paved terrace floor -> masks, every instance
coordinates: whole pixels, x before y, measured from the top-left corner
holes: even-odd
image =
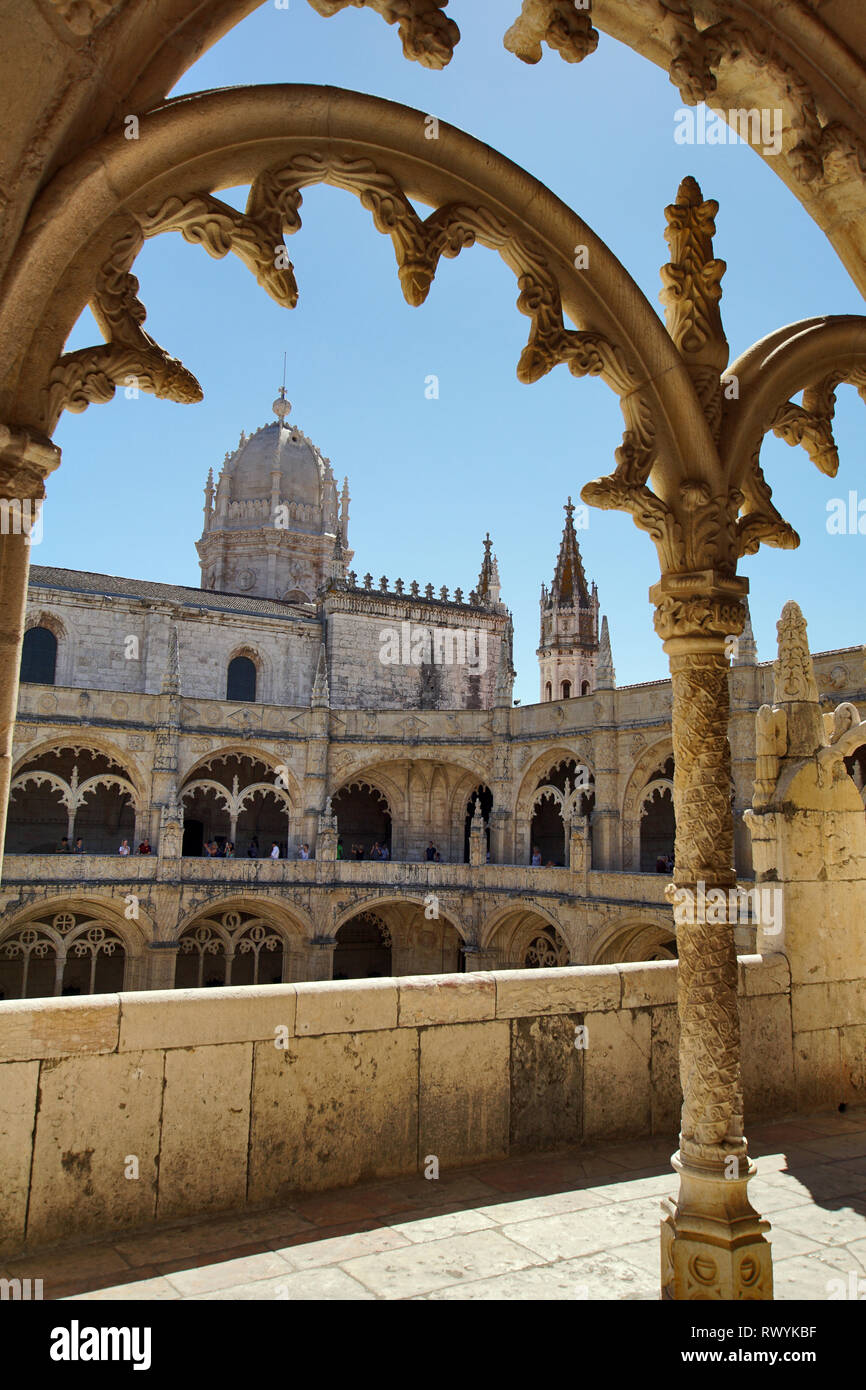
[[[202,1218],[103,1241],[59,1249],[7,1263],[4,1276],[43,1278],[45,1299],[237,1300],[454,1299],[465,1300],[655,1300],[658,1296],[659,1198],[675,1190],[668,1140],[652,1140],[496,1161],[427,1180],[422,1177],[378,1182],[298,1198],[292,1205],[244,1216]],[[866,1280],[866,1109],[799,1117],[751,1129],[749,1143],[760,1170],[750,1187],[754,1204],[772,1223],[776,1298],[823,1300],[858,1287],[851,1274]]]

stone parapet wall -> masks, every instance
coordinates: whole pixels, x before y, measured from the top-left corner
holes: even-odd
[[[185,1215],[275,1204],[298,1192],[337,1187],[376,1177],[423,1174],[429,1156],[437,1158],[440,1173],[498,1156],[675,1131],[681,1102],[677,1069],[676,962],[650,964],[168,992],[0,1003],[0,1252],[7,1254],[79,1236],[134,1229]],[[740,1001],[747,1119],[782,1115],[796,1108],[788,965],[782,956],[740,958]]]

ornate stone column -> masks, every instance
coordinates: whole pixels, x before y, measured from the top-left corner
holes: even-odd
[[[0,572],[0,866],[2,861],[12,764],[12,745],[17,706],[19,675],[26,606],[31,544],[30,527],[45,496],[44,480],[60,463],[60,450],[41,434],[0,424]]]
[[[680,1179],[679,1198],[662,1204],[662,1297],[670,1299],[772,1299],[772,1271],[767,1226],[749,1204],[746,1187],[756,1170],[747,1153],[743,1125],[736,951],[727,890],[734,885],[730,750],[728,742],[729,701],[727,639],[743,630],[745,580],[707,570],[701,573],[666,575],[649,593],[656,606],[655,624],[670,660],[673,689],[674,796],[677,828],[674,882],[668,890],[677,918],[680,1063],[683,1103],[680,1145],[671,1162]]]

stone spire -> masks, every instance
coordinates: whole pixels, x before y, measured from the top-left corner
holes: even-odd
[[[312,691],[311,702],[311,708],[328,708],[330,701],[329,685],[327,671],[327,656],[324,642],[321,642],[318,662]]]
[[[549,701],[589,694],[596,686],[595,671],[599,640],[599,601],[596,585],[588,586],[574,525],[574,506],[570,497],[565,505],[566,517],[552,584],[549,589],[542,584],[540,607],[540,642],[537,650],[540,672],[540,700]]]
[[[213,469],[209,467],[207,479],[204,491],[205,498],[204,515],[204,532],[207,532],[210,528],[213,516],[213,502],[215,489],[214,486]]]
[[[797,603],[789,600],[784,606],[777,626],[778,640],[778,657],[774,664],[774,707],[785,710],[787,724],[787,756],[792,757],[810,756],[826,742],[816,680],[807,637],[806,622]]]
[[[777,624],[778,644],[778,657],[774,664],[774,703],[779,704],[805,701],[816,704],[819,698],[807,636],[807,626],[801,610],[796,602],[790,600],[785,603],[780,620]]]
[[[614,689],[616,685],[615,671],[613,663],[607,616],[603,616],[602,620],[599,650],[596,662],[596,689]]]
[[[737,645],[737,652],[733,664],[737,666],[753,666],[757,664],[757,647],[753,631],[748,601],[743,600],[746,611],[746,616],[744,628]]]
[[[348,478],[344,477],[343,485],[341,495],[340,528],[344,547],[348,547],[348,529],[350,496],[348,482]]]
[[[550,591],[550,596],[561,605],[578,604],[583,607],[590,607],[590,597],[573,521],[574,506],[569,495],[565,506],[566,518],[556,569]]]
[[[492,543],[488,531],[484,541],[484,554],[477,589],[478,600],[481,605],[487,607],[492,607],[500,602],[500,583],[497,559],[492,553]]]
[[[179,646],[177,625],[173,623],[169,628],[168,654],[166,667],[162,683],[162,694],[178,695],[180,691],[179,664]]]
[[[332,582],[344,583],[346,579],[346,570],[347,564],[343,544],[342,528],[338,528],[335,538],[333,552],[330,564],[330,577]]]

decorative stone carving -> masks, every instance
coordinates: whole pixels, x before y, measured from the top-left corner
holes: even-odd
[[[88,37],[100,22],[108,16],[115,7],[115,0],[50,0],[51,4],[73,33],[81,37]]]
[[[440,70],[449,63],[460,37],[459,29],[456,23],[442,13],[449,0],[308,0],[316,12],[328,18],[351,6],[370,8],[382,16],[388,24],[397,24],[405,57],[431,69]]]
[[[774,680],[774,702],[779,704],[804,701],[817,704],[819,697],[806,632],[806,623],[799,606],[793,601],[789,601],[784,605],[777,629],[779,646],[778,657],[773,666]]]
[[[776,710],[764,704],[758,711],[756,717],[756,771],[752,807],[759,809],[769,804],[775,790],[779,769],[779,760],[787,752],[787,717],[784,710]]]
[[[47,390],[52,429],[63,410],[81,414],[90,403],[104,403],[113,398],[117,384],[128,385],[180,403],[196,403],[204,398],[198,380],[178,360],[172,357],[142,328],[147,313],[138,296],[139,283],[129,270],[144,240],[137,226],[115,242],[109,259],[102,265],[98,282],[90,302],[92,312],[107,341],[102,345],[62,355],[51,373]]]
[[[721,282],[726,269],[725,262],[713,257],[714,220],[719,208],[716,200],[704,200],[697,180],[688,176],[680,185],[676,202],[665,209],[667,228],[664,234],[673,259],[660,270],[664,288],[659,296],[665,306],[668,332],[686,363],[714,437],[719,438],[722,414],[722,374],[728,362],[729,352],[720,314]]]
[[[521,14],[507,31],[503,40],[505,48],[526,63],[534,64],[541,60],[543,41],[567,62],[578,63],[596,50],[599,40],[598,32],[593,28],[588,3],[577,10],[573,0],[522,0]]]

